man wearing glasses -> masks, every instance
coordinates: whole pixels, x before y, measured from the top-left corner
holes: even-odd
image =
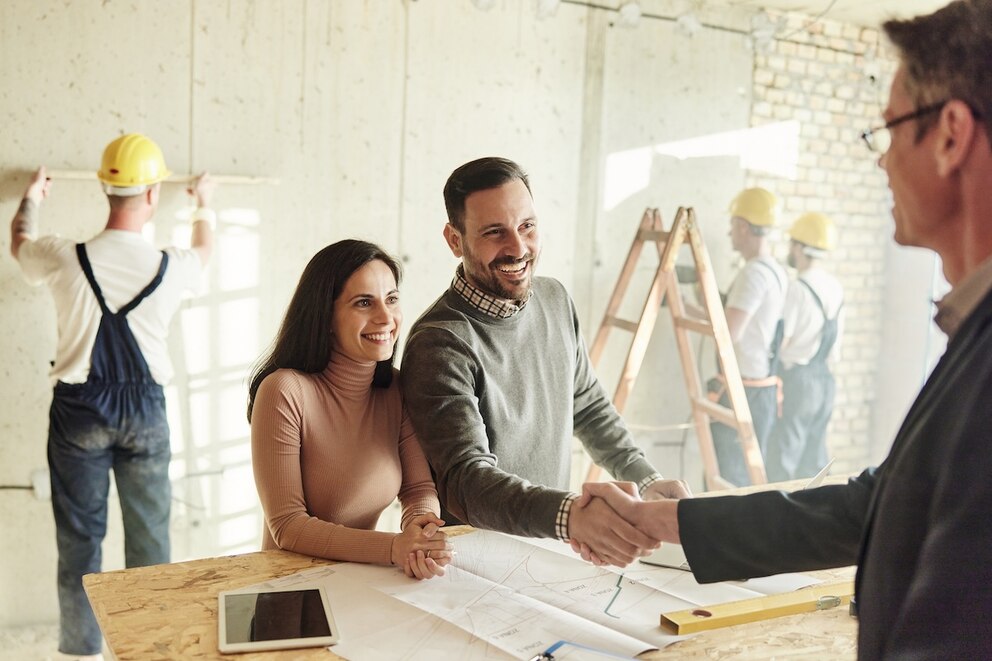
[[[992,657],[992,404],[992,131],[987,122],[992,113],[992,0],[957,0],[931,15],[883,24],[900,60],[881,128],[864,132],[887,175],[894,202],[895,239],[899,244],[929,248],[939,255],[952,290],[937,306],[936,322],[949,337],[947,349],[910,410],[884,462],[843,484],[789,493],[767,492],[747,496],[639,502],[613,484],[587,485],[585,495],[603,496],[619,513],[653,538],[681,543],[697,580],[708,582],[857,564],[856,596],[859,624],[859,659],[975,659]]]

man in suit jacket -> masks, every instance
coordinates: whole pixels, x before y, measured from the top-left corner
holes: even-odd
[[[791,493],[773,492],[693,500],[638,502],[615,485],[590,485],[585,491],[605,498],[619,513],[656,539],[682,543],[695,576],[704,582],[857,564],[856,594],[859,622],[859,659],[992,659],[992,194],[992,0],[957,0],[931,15],[884,23],[884,30],[901,58],[884,116],[885,126],[864,133],[865,141],[878,152],[894,198],[895,239],[899,244],[930,248],[939,255],[952,291],[938,304],[937,323],[949,338],[947,349],[910,410],[884,462],[845,484]]]

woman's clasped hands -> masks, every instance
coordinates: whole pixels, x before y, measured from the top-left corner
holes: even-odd
[[[444,567],[451,562],[454,554],[453,547],[447,540],[447,535],[439,530],[445,522],[429,512],[416,517],[393,539],[391,554],[391,563],[400,567],[409,578],[426,579],[444,575]]]

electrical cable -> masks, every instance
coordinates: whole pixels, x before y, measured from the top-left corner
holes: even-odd
[[[569,4],[594,9],[602,10],[619,14],[619,8],[612,7],[582,0],[561,0],[562,4]],[[707,28],[720,31],[743,35],[750,35],[749,31],[742,30],[718,25],[700,22],[701,26]],[[641,13],[639,17],[676,23],[680,17],[649,13]]]
[[[821,21],[833,8],[838,0],[831,0],[827,6],[810,21],[801,27],[795,29],[782,36],[772,35],[775,40],[784,41],[797,34],[807,30]],[[568,4],[617,13],[619,13],[619,8],[608,6],[585,0],[561,0],[562,4]],[[740,35],[751,36],[751,31],[700,22],[700,26],[710,29]],[[639,17],[669,22],[678,22],[680,17],[643,12]]]

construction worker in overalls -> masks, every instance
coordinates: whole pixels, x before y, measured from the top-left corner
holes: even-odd
[[[797,219],[790,230],[790,247],[788,263],[797,270],[797,278],[790,283],[783,316],[784,328],[780,373],[783,387],[783,412],[773,431],[766,465],[769,481],[777,481],[811,477],[827,464],[826,432],[834,404],[835,382],[827,360],[835,351],[840,332],[843,291],[837,279],[818,263],[836,244],[836,229],[831,219],[821,213],[807,213]]]
[[[82,244],[53,235],[37,237],[37,212],[50,187],[43,167],[35,173],[12,224],[12,251],[30,284],[47,284],[54,298],[58,320],[58,343],[51,376],[55,384],[50,413],[48,455],[58,550],[58,590],[60,609],[60,652],[84,658],[100,658],[103,639],[82,587],[82,575],[101,570],[101,544],[106,532],[110,469],[113,473],[122,509],[127,568],[170,561],[169,525],[171,493],[168,471],[171,453],[163,385],[173,375],[166,344],[169,324],[185,292],[195,290],[212,248],[214,215],[207,207],[211,185],[206,175],[196,178],[189,190],[197,199],[190,249],[155,250],[142,236],[141,229],[153,216],[159,200],[161,181],[170,175],[158,145],[141,134],[128,134],[107,145],[98,175],[110,204],[109,220],[101,233]]]
[[[725,301],[725,313],[753,423],[755,435],[763,456],[767,455],[767,442],[779,410],[779,380],[775,375],[782,330],[781,319],[788,278],[784,268],[772,257],[769,234],[775,225],[780,204],[777,196],[762,188],[749,188],[738,194],[730,205],[730,235],[733,248],[745,259],[745,264],[732,283]],[[711,429],[721,477],[741,487],[751,483],[736,430],[719,422],[713,422]],[[717,379],[715,395],[724,406],[729,406],[729,401]]]

